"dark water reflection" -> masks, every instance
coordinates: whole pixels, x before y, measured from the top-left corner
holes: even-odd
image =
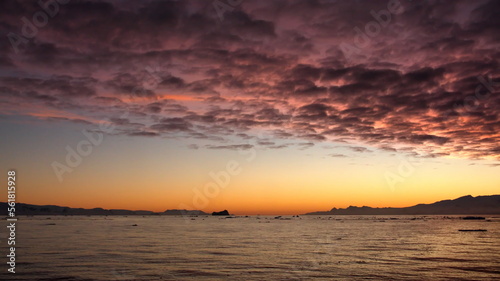
[[[7,265],[2,266],[0,280],[245,280],[489,280],[500,279],[500,218],[490,217],[490,221],[466,221],[456,218],[445,218],[436,216],[411,220],[412,216],[393,216],[393,219],[380,217],[340,216],[331,219],[315,216],[289,220],[276,220],[272,217],[223,219],[215,217],[198,217],[194,220],[166,216],[162,217],[53,217],[49,220],[44,217],[20,218],[17,230],[17,273],[6,275]],[[2,232],[2,256],[7,254],[6,232]],[[487,232],[459,232],[458,229],[487,229]]]

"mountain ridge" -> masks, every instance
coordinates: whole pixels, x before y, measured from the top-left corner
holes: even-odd
[[[156,212],[144,210],[107,209],[99,208],[86,209],[84,208],[75,208],[53,205],[37,205],[22,203],[16,203],[15,208],[15,216],[22,215],[189,215],[187,216],[196,215],[209,215],[209,214],[199,210],[190,210],[168,209],[163,212]],[[5,202],[0,202],[0,215],[7,216],[9,205]]]
[[[365,206],[360,207],[354,206],[350,206],[346,208],[333,208],[328,211],[319,211],[307,213],[304,215],[449,215],[472,214],[500,214],[500,195],[492,195],[478,196],[474,197],[470,195],[466,195],[455,199],[447,199],[428,204],[423,204],[423,203],[412,206],[399,208],[388,207],[376,208]]]

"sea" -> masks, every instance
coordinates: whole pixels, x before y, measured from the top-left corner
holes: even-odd
[[[459,216],[274,216],[223,217],[203,216],[194,217],[167,216],[36,216],[32,217],[19,217],[16,226],[16,256],[15,273],[8,273],[7,257],[9,253],[7,224],[4,220],[0,238],[1,264],[0,280],[70,280],[74,281],[95,280],[142,280],[146,281],[163,280],[500,280],[500,216],[486,216],[486,220],[464,220]],[[484,230],[480,231],[462,231],[458,230]]]

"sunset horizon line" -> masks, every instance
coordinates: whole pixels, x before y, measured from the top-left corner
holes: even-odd
[[[213,212],[218,212],[224,210],[228,210],[231,215],[241,216],[246,215],[258,216],[259,215],[304,215],[308,213],[329,211],[333,209],[346,209],[350,207],[359,208],[366,207],[376,209],[405,208],[413,207],[422,204],[431,204],[443,201],[448,201],[455,200],[460,198],[469,197],[475,198],[482,197],[499,196],[500,194],[495,194],[477,195],[467,194],[461,196],[450,198],[446,198],[438,200],[422,202],[401,206],[380,206],[366,205],[364,204],[358,205],[354,203],[344,207],[333,206],[327,210],[318,209],[314,210],[304,211],[294,210],[271,212],[272,211],[261,210],[263,212],[243,210],[234,212],[228,209],[231,208],[213,208],[211,211],[206,208],[194,209],[186,209],[181,207],[150,210],[139,208],[140,209],[121,207],[123,208],[98,207],[76,207],[63,204],[43,204],[16,202],[16,205],[22,204],[26,205],[45,206],[54,206],[63,208],[80,209],[88,210],[101,209],[105,211],[113,210],[117,210],[137,212],[150,212],[154,214],[160,214],[169,211],[201,211],[207,214],[211,214]],[[0,204],[7,203],[9,202],[0,202]]]

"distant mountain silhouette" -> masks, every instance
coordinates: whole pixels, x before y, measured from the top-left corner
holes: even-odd
[[[183,209],[183,210],[174,209],[172,210],[167,210],[160,214],[167,215],[190,215],[188,216],[195,215],[209,215],[209,214],[199,210],[187,210]]]
[[[329,211],[323,211],[307,213],[306,215],[450,215],[454,214],[461,215],[475,215],[500,214],[500,195],[482,196],[475,197],[468,195],[452,200],[446,200],[440,201],[430,204],[419,204],[414,206],[401,208],[374,208],[365,206],[361,207],[351,206],[344,209],[340,209],[334,208]],[[35,205],[20,203],[16,203],[15,209],[15,215],[185,215],[189,216],[200,215],[210,215],[200,210],[179,210],[175,209],[162,212],[156,212],[141,210],[136,211],[132,210],[93,208],[94,209],[73,208],[51,205]],[[8,205],[4,202],[0,202],[0,216],[7,216]],[[219,212],[215,212],[211,215],[230,215],[226,210]]]
[[[92,209],[74,208],[51,205],[35,205],[20,203],[16,203],[15,208],[15,214],[18,215],[208,215],[207,213],[197,210],[167,210],[161,213],[158,213],[150,211],[139,210],[135,211],[131,210],[113,209],[94,208]],[[0,202],[0,215],[7,216],[8,206],[6,202]]]
[[[500,214],[500,195],[482,196],[475,197],[468,195],[452,200],[446,200],[440,201],[430,204],[419,204],[414,206],[401,208],[393,208],[389,207],[383,208],[374,208],[365,206],[361,207],[351,206],[344,209],[340,209],[334,208],[329,211],[307,213],[306,215],[435,215],[486,214]]]

